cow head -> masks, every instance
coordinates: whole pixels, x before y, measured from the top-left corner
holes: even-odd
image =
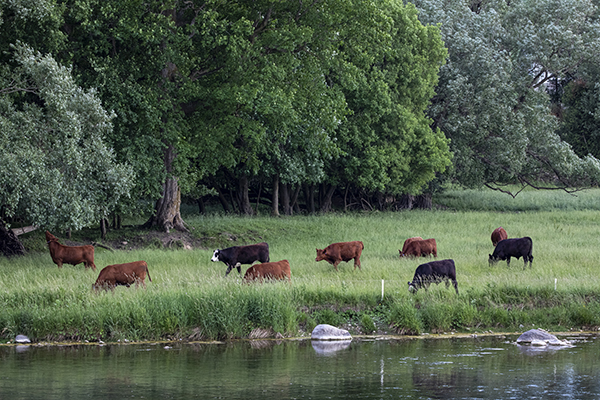
[[[316,262],[318,262],[322,260],[326,260],[325,259],[326,252],[325,249],[316,249],[317,256],[316,257]]]
[[[57,238],[48,231],[46,231],[45,234],[46,238],[48,243],[52,241],[54,241],[58,242],[58,238]]]
[[[211,261],[216,262],[220,261],[220,257],[219,259],[220,254],[220,250],[218,249],[216,249],[213,254]]]
[[[408,282],[408,288],[410,292],[415,293],[416,293],[418,289],[413,283],[414,282]]]
[[[499,259],[494,257],[492,254],[489,254],[489,265],[491,266],[497,263]]]

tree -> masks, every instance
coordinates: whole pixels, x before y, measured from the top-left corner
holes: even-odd
[[[468,0],[418,0],[414,2],[420,10],[420,19],[427,24],[439,24],[449,52],[447,63],[440,69],[440,80],[429,112],[434,122],[451,140],[455,166],[453,178],[463,185],[473,187],[484,185],[494,189],[506,191],[505,185],[519,183],[523,186],[572,190],[600,183],[600,163],[592,156],[578,157],[567,143],[561,140],[557,133],[558,121],[550,111],[550,100],[547,90],[552,81],[574,73],[583,60],[597,59],[600,30],[594,15],[596,9],[592,1],[558,0],[523,0],[515,1],[491,0],[475,2]]]
[[[595,63],[591,65],[584,65],[579,67],[576,79],[560,82],[556,86],[556,98],[554,102],[555,112],[561,121],[559,132],[562,139],[570,144],[575,152],[582,158],[589,154],[600,159],[600,70]]]
[[[329,163],[329,184],[353,185],[366,191],[393,194],[419,194],[436,173],[444,171],[451,163],[447,140],[439,129],[430,129],[431,120],[425,114],[437,80],[437,74],[446,57],[446,51],[441,40],[439,29],[433,26],[423,26],[418,19],[416,9],[411,5],[404,6],[398,1],[379,2],[376,9],[355,8],[355,13],[348,15],[348,20],[375,20],[376,34],[361,35],[362,24],[355,25],[348,23],[340,32],[345,43],[345,51],[340,54],[339,68],[330,76],[342,89],[350,110],[350,115],[340,124],[337,137],[343,155]]]
[[[4,63],[0,75],[0,180],[0,204],[3,218],[18,216],[35,225],[48,229],[79,229],[97,222],[108,215],[122,197],[128,195],[133,174],[129,167],[115,162],[114,154],[103,142],[104,136],[110,131],[112,115],[106,112],[94,91],[85,91],[75,84],[70,69],[61,66],[49,55],[41,55],[26,45],[20,43],[14,46],[14,59],[17,66],[13,69]]]

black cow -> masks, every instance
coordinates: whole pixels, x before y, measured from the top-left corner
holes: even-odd
[[[455,266],[454,260],[450,259],[446,259],[444,260],[434,261],[419,265],[416,270],[412,282],[408,282],[409,290],[415,292],[422,287],[427,290],[430,284],[434,283],[438,284],[445,280],[446,288],[448,288],[451,280],[458,295]]]
[[[526,267],[528,262],[531,269],[533,260],[532,251],[532,239],[529,237],[519,238],[505,239],[499,242],[496,246],[493,253],[489,255],[489,264],[490,266],[496,263],[500,260],[506,260],[508,267],[510,264],[510,258],[513,257],[518,258],[523,257],[524,261],[524,270]]]
[[[226,277],[234,267],[237,268],[239,274],[241,275],[241,264],[252,264],[253,262],[258,261],[262,263],[269,262],[269,245],[265,242],[254,244],[255,245],[235,246],[223,249],[218,249],[214,251],[211,261],[215,262],[220,261],[224,262],[228,267],[226,273]]]

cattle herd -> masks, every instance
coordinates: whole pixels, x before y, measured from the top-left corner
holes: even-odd
[[[250,265],[243,277],[244,282],[271,280],[282,280],[291,282],[291,271],[288,259],[270,263],[269,245],[265,242],[255,244],[214,250],[211,261],[224,263],[227,267],[225,277],[235,268],[241,276],[241,265]],[[92,286],[95,290],[104,289],[112,289],[119,285],[130,287],[132,284],[145,286],[145,276],[151,281],[146,261],[136,261],[128,263],[109,265],[102,269],[96,281]],[[528,264],[532,268],[532,238],[526,237],[509,239],[505,230],[501,226],[492,232],[491,239],[495,250],[489,256],[489,265],[495,264],[500,260],[505,260],[509,266],[511,257],[524,258],[524,269]],[[409,290],[415,292],[420,288],[428,289],[430,284],[445,282],[447,289],[451,283],[458,295],[455,263],[451,258],[424,263],[417,267],[412,281],[408,283]],[[80,246],[67,246],[60,244],[55,236],[46,230],[46,238],[52,260],[60,269],[63,263],[75,265],[81,263],[87,268],[97,269],[94,263],[94,247],[90,245]],[[360,241],[332,243],[324,249],[316,249],[316,262],[324,260],[331,264],[337,272],[338,263],[354,260],[354,269],[361,268],[360,258],[365,245]],[[437,244],[435,238],[423,239],[419,237],[412,237],[405,240],[402,250],[399,250],[400,257],[437,257]]]

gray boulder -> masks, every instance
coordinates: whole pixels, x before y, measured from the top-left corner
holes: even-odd
[[[312,332],[311,337],[314,340],[350,340],[353,338],[347,330],[342,329],[326,324],[320,324],[315,327]]]
[[[517,340],[517,344],[522,345],[538,346],[542,347],[549,346],[571,346],[571,342],[564,340],[560,340],[555,336],[542,329],[532,329],[522,334]]]

